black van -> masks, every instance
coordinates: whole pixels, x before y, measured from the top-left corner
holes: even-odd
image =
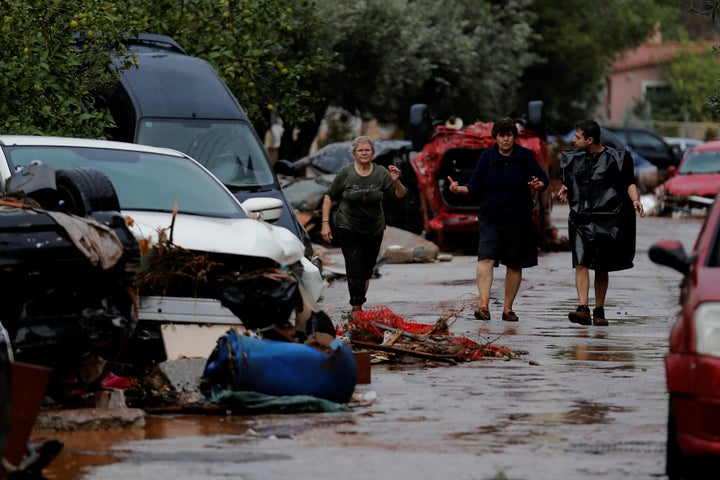
[[[173,39],[160,35],[142,34],[127,44],[136,54],[138,66],[121,72],[120,83],[104,98],[117,126],[108,133],[113,140],[172,148],[190,155],[215,174],[241,202],[253,197],[272,197],[283,201],[283,210],[276,224],[287,228],[305,243],[307,257],[312,256],[312,246],[309,235],[297,218],[291,205],[284,196],[275,169],[292,168],[290,162],[281,160],[274,167],[252,124],[232,93],[211,65],[202,59],[188,55]],[[285,174],[292,172],[277,170]]]

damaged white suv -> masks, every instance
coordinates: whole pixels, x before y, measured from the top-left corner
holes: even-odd
[[[57,173],[56,197],[44,198],[43,210],[68,212],[80,217],[92,217],[99,211],[119,210],[139,243],[142,254],[135,279],[135,291],[139,293],[137,326],[123,354],[131,361],[155,363],[167,359],[208,355],[220,335],[231,325],[243,325],[250,330],[266,330],[266,337],[288,334],[279,327],[292,326],[298,334],[307,333],[306,325],[317,325],[317,315],[329,321],[317,303],[322,293],[323,281],[318,268],[306,258],[303,243],[288,230],[268,223],[279,215],[282,206],[277,199],[252,198],[243,204],[209,171],[189,156],[173,150],[119,142],[42,136],[0,136],[0,192],[31,196],[33,192],[22,192],[23,181],[7,181],[19,171],[31,176],[33,163],[49,166]],[[18,331],[18,319],[3,319],[11,333]],[[67,282],[83,282],[73,271],[67,270]],[[28,312],[27,305],[19,305],[17,311]],[[14,185],[15,192],[7,192],[7,185]],[[37,253],[44,247],[37,245]]]

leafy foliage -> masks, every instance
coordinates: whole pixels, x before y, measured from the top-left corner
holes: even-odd
[[[310,118],[319,96],[318,91],[314,89],[312,79],[329,64],[333,54],[318,41],[317,34],[321,28],[322,23],[311,0],[185,0],[179,4],[174,0],[134,0],[146,10],[150,32],[172,36],[189,54],[205,59],[217,70],[256,124],[268,123],[270,111],[279,107],[285,121],[299,122]]]
[[[702,0],[701,5],[694,8],[694,11],[705,16],[709,16],[715,23],[720,15],[720,1],[716,0]],[[705,105],[710,110],[715,113],[715,119],[720,113],[720,89],[717,88],[717,82],[720,77],[713,69],[713,76],[707,75],[715,82],[715,88],[712,94],[709,96]],[[719,53],[716,48],[715,55]]]
[[[528,0],[509,0],[501,7],[484,1],[464,0],[443,3],[441,9],[434,0],[367,0],[362,2],[326,0],[318,0],[318,7],[328,24],[323,39],[340,56],[326,72],[321,85],[332,103],[364,116],[404,123],[411,103],[428,103],[432,109],[446,116],[453,114],[473,119],[480,114],[487,116],[504,114],[516,104],[522,71],[536,59],[528,50],[534,36],[526,21],[531,15]]]
[[[110,59],[108,45],[114,45],[125,63],[118,68],[126,68],[132,64],[132,58],[125,55],[120,40],[142,29],[143,23],[138,10],[121,2],[101,0],[3,0],[0,21],[0,94],[0,132],[16,134],[49,134],[75,136],[102,137],[104,128],[112,122],[107,112],[93,108],[93,92],[114,82],[117,74],[109,69]],[[76,32],[82,32],[84,55],[79,55],[72,36]]]
[[[568,130],[578,120],[592,115],[599,98],[605,76],[617,54],[629,48],[634,48],[652,35],[657,24],[671,12],[676,12],[678,8],[676,0],[568,0],[561,2],[553,0],[533,0],[533,8],[538,14],[532,26],[542,39],[531,48],[543,61],[535,64],[526,70],[522,80],[525,87],[522,91],[525,101],[540,99],[544,101],[549,121],[562,132]]]
[[[677,119],[678,113],[683,114],[687,113],[691,121],[710,121],[718,119],[718,112],[711,109],[708,104],[708,100],[717,89],[717,83],[720,76],[720,63],[718,63],[716,53],[710,52],[703,54],[698,54],[691,50],[686,50],[680,54],[672,61],[662,67],[663,78],[669,82],[673,102],[667,112],[657,112],[653,108],[653,114],[655,118],[663,119],[663,114],[673,120]]]
[[[109,70],[111,46],[123,57],[122,38],[144,31],[172,36],[191,54],[209,61],[229,86],[260,131],[268,125],[271,115],[279,112],[286,123],[315,122],[329,104],[382,121],[404,124],[411,104],[427,103],[438,117],[456,115],[468,121],[524,113],[528,100],[544,100],[548,120],[560,130],[594,111],[603,79],[617,53],[636,46],[652,34],[657,22],[678,14],[677,0],[476,0],[457,0],[440,4],[433,0],[214,0],[0,0],[0,47],[3,53],[0,59],[0,128],[5,133],[38,133],[101,137],[112,121],[106,111],[94,107],[92,93],[112,84],[118,72]],[[696,0],[693,7],[711,16],[718,12],[718,1]],[[84,32],[84,55],[78,55],[71,35]],[[125,57],[124,69],[132,65],[132,57]]]

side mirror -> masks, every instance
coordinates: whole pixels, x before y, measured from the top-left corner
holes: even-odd
[[[649,258],[655,263],[672,268],[685,275],[689,273],[693,260],[686,252],[681,242],[674,240],[662,240],[652,245],[648,252]]]
[[[274,173],[287,176],[296,176],[296,169],[294,164],[288,160],[284,159],[280,159],[273,165]]]
[[[678,168],[676,166],[670,165],[672,166],[668,166],[667,171],[668,176],[671,177],[676,175],[677,173]]]
[[[277,221],[281,216],[283,208],[283,202],[279,199],[268,197],[252,197],[242,202],[242,206],[257,219],[270,223]]]

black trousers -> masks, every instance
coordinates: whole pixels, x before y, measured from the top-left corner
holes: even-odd
[[[384,233],[373,235],[360,234],[348,229],[338,228],[336,234],[345,261],[346,273],[351,306],[362,306],[366,301],[366,282],[372,277],[379,253]]]

